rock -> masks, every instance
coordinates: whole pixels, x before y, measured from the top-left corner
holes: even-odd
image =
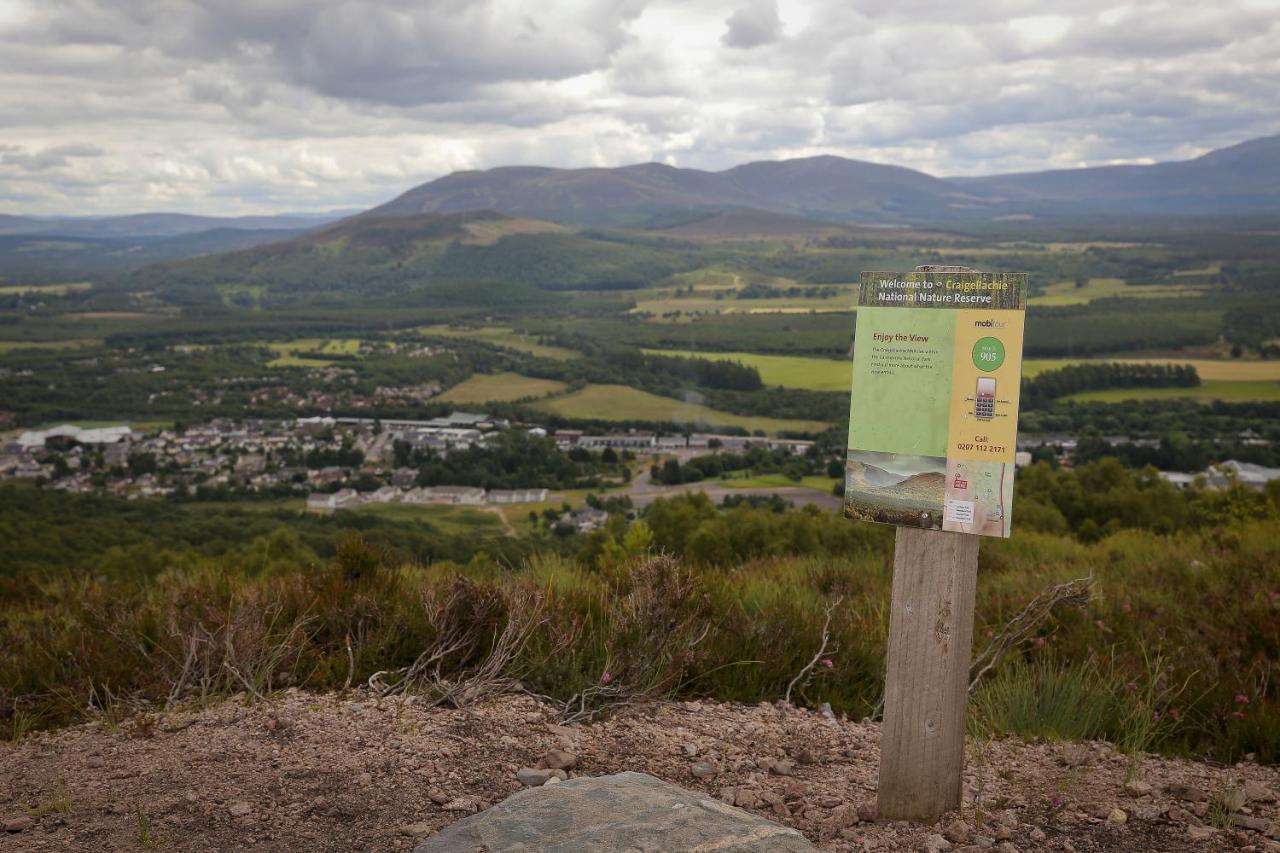
[[[416,846],[415,853],[470,853],[478,849],[495,851],[533,850],[614,853],[637,850],[718,850],[736,853],[812,853],[816,850],[799,832],[641,773],[626,772],[608,776],[576,778],[558,785],[521,790],[485,812],[461,820]]]
[[[995,846],[995,839],[989,836],[979,835],[974,835],[971,839],[973,844],[982,849],[989,849]]]
[[[428,791],[428,798],[434,803],[442,806],[449,802],[452,798],[447,794],[438,788],[430,788]]]
[[[969,826],[962,820],[956,819],[947,825],[943,831],[944,837],[949,841],[956,844],[965,844],[969,843],[971,835]]]
[[[1148,796],[1153,793],[1153,786],[1140,780],[1135,780],[1125,783],[1124,788],[1126,793],[1135,798],[1140,798]]]
[[[552,749],[541,759],[537,766],[538,769],[557,769],[567,771],[572,769],[576,766],[577,756],[574,754],[561,749]]]
[[[1028,835],[1029,838],[1037,842],[1046,840],[1047,836],[1045,832],[1038,827],[1034,827]]]
[[[1270,826],[1269,822],[1261,818],[1255,816],[1240,814],[1234,814],[1231,819],[1233,826],[1239,829],[1244,829],[1256,832],[1265,832]]]
[[[524,767],[518,770],[516,775],[519,782],[527,787],[536,787],[544,785],[550,778],[557,777],[561,780],[568,779],[565,771],[559,769],[537,768]]]
[[[945,851],[950,850],[952,846],[950,842],[940,834],[934,833],[926,836],[923,840],[919,849],[925,853],[940,853],[940,851]]]
[[[1184,808],[1174,806],[1167,809],[1165,813],[1166,817],[1172,822],[1196,825],[1200,824],[1200,820]]]
[[[1123,824],[1127,822],[1128,816],[1126,812],[1119,808],[1113,808],[1109,813],[1106,819],[1108,823],[1115,824]]]
[[[415,823],[407,824],[400,827],[398,831],[402,835],[413,837],[423,836],[431,834],[433,830],[432,825],[426,822],[417,822]]]
[[[228,805],[228,810],[231,815],[237,817],[245,817],[252,813],[252,806],[247,801],[235,801]]]
[[[1192,785],[1183,783],[1174,783],[1167,786],[1165,791],[1177,799],[1189,802],[1207,802],[1209,798],[1207,794],[1201,789]]]
[[[878,804],[874,801],[857,804],[856,813],[859,821],[864,822],[875,822],[878,818]]]
[[[1218,831],[1212,827],[1191,825],[1187,829],[1187,835],[1190,840],[1197,841],[1207,840],[1215,836]]]
[[[30,816],[23,815],[5,819],[3,825],[5,833],[18,833],[26,831],[30,829],[34,826],[34,820]]]
[[[690,766],[690,771],[693,776],[699,779],[708,779],[717,775],[719,771],[717,767],[707,762],[697,762]]]
[[[474,798],[466,797],[453,798],[440,806],[444,811],[455,811],[473,813],[480,811],[484,807],[482,803]]]
[[[780,759],[772,761],[768,769],[773,773],[782,776],[792,776],[794,773],[796,762],[790,759]]]
[[[1276,793],[1261,783],[1254,781],[1246,781],[1243,786],[1243,790],[1248,802],[1264,804],[1274,803],[1278,800]]]
[[[1020,853],[1019,848],[1013,844],[1007,841],[1005,841],[997,845],[995,849],[1000,853]]]

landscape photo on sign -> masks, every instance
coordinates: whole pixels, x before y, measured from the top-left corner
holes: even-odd
[[[854,519],[999,537],[1010,536],[1013,483],[1027,281],[1026,273],[928,272],[862,273],[856,319],[851,402],[845,477],[844,515]]]

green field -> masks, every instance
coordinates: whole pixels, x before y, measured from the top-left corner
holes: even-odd
[[[41,285],[0,285],[0,295],[45,294],[61,296],[73,291],[89,290],[92,286],[88,281],[78,283],[72,283]]]
[[[474,506],[426,505],[387,503],[370,503],[359,505],[348,511],[375,515],[397,521],[425,522],[444,533],[461,534],[500,535],[504,532],[505,524],[499,514],[488,509]]]
[[[1034,377],[1047,370],[1056,369],[1075,364],[1101,363],[1156,364],[1190,365],[1195,367],[1200,378],[1205,381],[1243,382],[1248,381],[1280,381],[1280,361],[1221,360],[1198,358],[1179,358],[1175,357],[1161,358],[1100,357],[1096,359],[1036,359],[1025,361],[1023,365],[1023,376]]]
[[[831,494],[838,479],[819,476],[805,476],[800,481],[793,480],[782,474],[762,474],[753,476],[727,477],[721,480],[720,484],[729,488],[753,489],[760,488],[806,488]]]
[[[352,355],[358,354],[361,341],[357,339],[349,339],[304,338],[289,341],[265,342],[257,344],[273,350],[278,356],[267,363],[268,367],[322,367],[332,365],[335,361],[323,358],[323,354]],[[321,355],[316,358],[313,353]]]
[[[829,426],[827,422],[743,416],[716,410],[706,406],[659,396],[622,385],[589,385],[579,391],[537,403],[536,408],[566,417],[609,421],[626,420],[665,421],[682,424],[704,424],[722,427],[738,427],[775,433],[780,431],[821,432]]]
[[[1045,288],[1041,294],[1030,298],[1029,303],[1034,306],[1060,306],[1088,304],[1091,300],[1118,297],[1148,299],[1196,296],[1202,292],[1201,288],[1188,284],[1172,284],[1132,285],[1119,278],[1090,278],[1085,286],[1077,287],[1074,281],[1057,282]]]
[[[425,335],[467,339],[528,353],[538,357],[566,360],[577,357],[578,353],[568,349],[539,343],[537,337],[515,332],[511,327],[489,326],[474,328],[456,328],[442,325],[416,327],[415,331]]]
[[[42,341],[0,341],[0,355],[16,350],[27,349],[72,349],[100,345],[104,342],[100,339],[68,339],[64,340]]]
[[[1230,402],[1263,401],[1280,401],[1280,381],[1235,381],[1209,380],[1196,387],[1130,388],[1119,388],[1082,392],[1062,399],[1073,401],[1121,402],[1128,400],[1194,399],[1205,403],[1220,400]]]
[[[768,355],[740,352],[703,352],[684,350],[668,350],[646,349],[647,354],[736,361],[748,366],[755,367],[766,385],[824,391],[836,391],[847,392],[850,387],[852,371],[850,361],[809,357]]]
[[[463,404],[512,401],[527,398],[545,396],[561,392],[567,387],[565,383],[553,380],[535,378],[509,372],[495,374],[475,374],[459,384],[449,389],[438,397],[439,401]]]

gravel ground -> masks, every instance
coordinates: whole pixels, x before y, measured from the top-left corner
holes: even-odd
[[[1280,768],[1243,763],[1230,768],[1144,756],[1126,790],[1127,759],[1104,744],[1040,744],[1008,739],[970,748],[963,810],[933,827],[874,821],[878,728],[802,710],[699,702],[665,703],[623,710],[603,723],[559,726],[552,709],[527,696],[505,696],[468,711],[425,707],[410,700],[376,700],[361,694],[314,695],[293,691],[253,705],[230,701],[199,711],[140,716],[110,728],[98,723],[28,737],[16,745],[0,745],[0,850],[348,851],[409,849],[419,839],[520,789],[517,771],[540,764],[570,765],[569,775],[640,771],[716,796],[799,829],[825,851],[970,849],[1092,851],[1133,850],[1280,850]]]

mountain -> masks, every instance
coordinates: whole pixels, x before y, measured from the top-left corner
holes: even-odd
[[[300,213],[230,217],[203,216],[174,213],[152,213],[99,217],[34,217],[0,214],[0,235],[37,235],[71,237],[133,238],[142,237],[175,237],[210,231],[239,230],[255,231],[272,230],[294,231],[314,228],[339,220],[353,211],[333,211],[324,213]]]
[[[1191,215],[1220,215],[1280,212],[1280,134],[1246,142],[1207,153],[1192,160],[1144,165],[1125,165],[951,179],[954,184],[1002,206],[1039,214],[1096,211]]]
[[[373,217],[413,215],[428,212],[453,212],[483,208],[510,214],[583,224],[642,224],[645,216],[673,210],[717,212],[742,208],[833,221],[904,222],[933,213],[939,219],[984,203],[956,185],[913,170],[828,156],[783,161],[750,163],[717,173],[650,163],[616,168],[558,169],[539,167],[510,167],[455,173],[420,186],[362,215]]]
[[[163,290],[188,303],[213,302],[252,294],[256,305],[266,305],[321,298],[346,302],[412,296],[446,301],[529,302],[557,301],[559,290],[608,290],[633,288],[697,266],[706,260],[689,245],[655,238],[578,232],[555,223],[485,211],[391,217],[357,217],[285,240],[244,250],[147,267],[117,279],[112,286],[133,290]]]
[[[825,222],[873,224],[930,224],[944,226],[1012,218],[1138,214],[1192,216],[1280,213],[1280,135],[1221,149],[1191,160],[1143,166],[1118,166],[945,179],[907,168],[828,156],[750,163],[716,172],[651,163],[611,168],[562,169],[523,166],[459,172],[419,186],[361,215],[378,217],[488,209],[510,214],[584,225],[624,225],[644,227],[682,211],[688,224],[729,211],[756,211]]]
[[[906,477],[891,473],[877,466],[871,465],[854,460],[847,463],[847,483],[852,486],[863,488],[879,488],[896,484],[903,481]]]

